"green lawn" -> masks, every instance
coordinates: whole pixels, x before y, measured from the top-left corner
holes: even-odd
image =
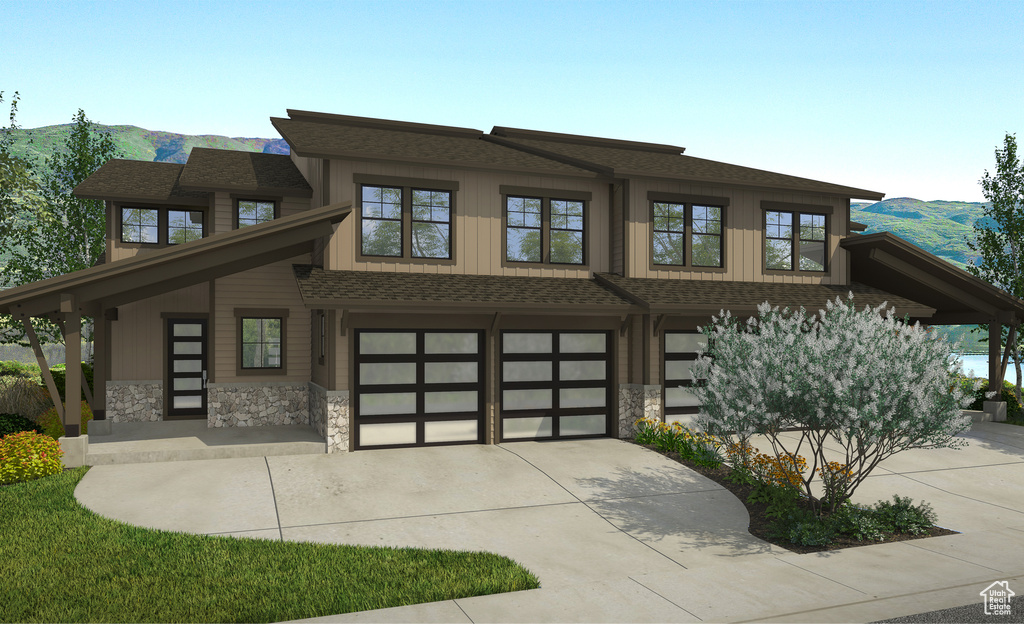
[[[540,585],[534,575],[506,557],[485,553],[344,546],[207,536],[143,529],[104,518],[78,505],[72,492],[89,468],[83,467],[34,481],[0,486],[0,622],[272,622],[536,588]]]

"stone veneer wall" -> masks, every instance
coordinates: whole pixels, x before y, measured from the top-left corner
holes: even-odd
[[[158,380],[136,380],[132,381],[106,381],[106,417],[112,422],[146,422],[162,420],[163,408],[163,383]]]
[[[309,386],[309,405],[310,425],[325,438],[327,445],[327,453],[347,452],[349,448],[349,391],[329,391],[310,381]]]
[[[307,383],[281,382],[258,382],[254,383],[209,383],[207,402],[209,427],[288,425],[309,423],[309,393]]]
[[[636,421],[644,417],[656,420],[661,420],[662,414],[662,389],[660,385],[629,384],[619,384],[619,438],[631,438],[634,434]]]

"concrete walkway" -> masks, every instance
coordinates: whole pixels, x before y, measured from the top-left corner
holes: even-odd
[[[722,487],[657,454],[622,441],[599,440],[367,451],[348,454],[225,459],[92,467],[75,494],[85,506],[108,517],[160,529],[288,540],[492,551],[509,556],[539,576],[541,589],[319,618],[318,622],[444,622],[534,621],[539,622],[872,621],[980,602],[979,592],[995,580],[1009,580],[1011,589],[1024,590],[1024,428],[979,422],[966,435],[972,446],[962,450],[914,451],[890,459],[857,492],[860,502],[872,502],[896,493],[932,503],[942,524],[963,534],[810,555],[796,555],[748,535],[745,507]]]

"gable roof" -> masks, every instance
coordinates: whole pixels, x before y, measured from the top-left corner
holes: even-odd
[[[476,309],[482,312],[509,311],[549,314],[578,314],[582,313],[621,314],[640,311],[632,303],[591,279],[447,274],[347,271],[326,270],[308,265],[293,265],[301,297],[308,308],[391,308],[407,304],[413,309],[457,308],[461,311]]]
[[[423,164],[534,173],[556,174],[595,177],[593,171],[481,140],[485,133],[479,130],[299,111],[288,109],[289,119],[271,118],[272,123],[298,156],[325,158],[355,158],[366,160],[410,162]]]
[[[518,148],[545,157],[571,162],[578,166],[589,166],[614,177],[637,176],[668,178],[699,182],[773,188],[880,200],[885,194],[867,190],[683,155],[684,148],[664,145],[517,129],[496,126],[485,139],[510,147]]]
[[[95,199],[119,201],[139,201],[196,205],[209,205],[208,193],[183,189],[180,183],[180,178],[184,165],[173,163],[110,159],[72,191],[78,197],[85,199]]]
[[[218,190],[250,192],[297,197],[312,197],[312,189],[289,156],[285,155],[194,147],[191,151],[180,178],[180,183],[185,189],[212,191]]]

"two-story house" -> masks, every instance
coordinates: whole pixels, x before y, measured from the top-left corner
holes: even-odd
[[[103,263],[90,269],[0,293],[0,313],[59,318],[66,323],[71,361],[81,315],[95,318],[94,435],[109,431],[111,422],[205,419],[211,428],[308,423],[324,437],[328,452],[390,447],[627,435],[640,416],[684,421],[697,411],[688,370],[702,343],[697,329],[722,309],[749,316],[759,303],[814,310],[852,290],[858,307],[883,303],[928,324],[988,322],[993,332],[1024,319],[1024,303],[889,233],[858,235],[864,227],[850,221],[850,199],[881,200],[881,193],[686,156],[682,147],[496,127],[492,132],[289,110],[289,117],[271,120],[291,149],[290,156],[194,148],[185,165],[112,159],[76,189],[78,197],[106,200],[108,249]]]

